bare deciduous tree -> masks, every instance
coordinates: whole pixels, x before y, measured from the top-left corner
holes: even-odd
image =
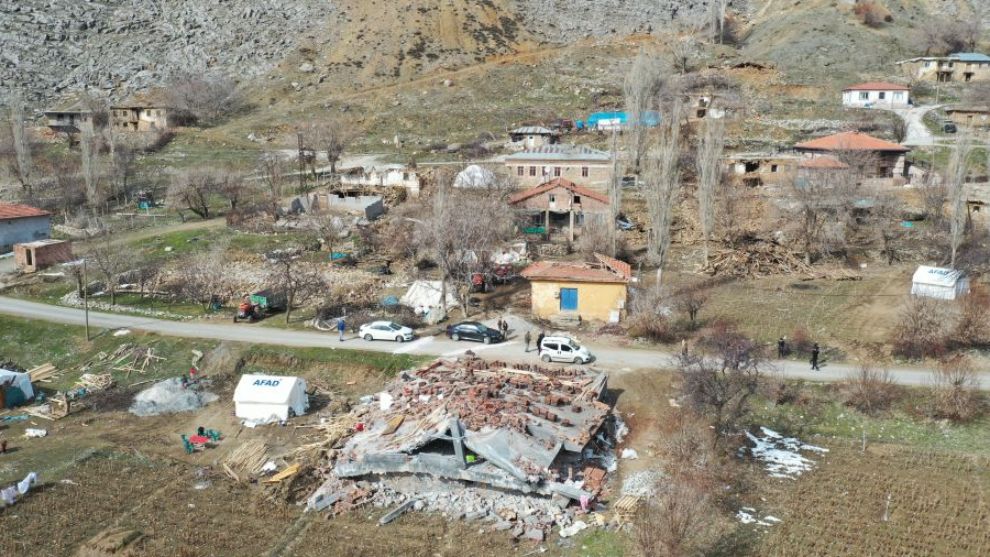
[[[942,361],[932,372],[932,379],[934,394],[932,409],[932,417],[960,422],[967,422],[983,414],[985,405],[980,390],[979,378],[971,361],[964,356],[956,356]]]
[[[946,351],[945,327],[947,316],[941,301],[925,297],[911,297],[901,312],[899,318],[892,335],[893,352],[900,356],[912,359],[941,356]]]
[[[352,140],[352,132],[348,124],[341,120],[337,119],[330,119],[317,124],[314,132],[316,144],[325,152],[330,166],[331,173],[336,173],[337,169],[337,165],[348,146]]]
[[[712,418],[715,429],[715,447],[725,435],[733,433],[741,418],[749,412],[748,400],[758,389],[764,359],[761,346],[732,329],[721,329],[714,331],[698,342],[699,349],[692,353],[681,355],[679,365],[682,381],[682,392],[697,411]]]
[[[103,200],[101,189],[101,176],[99,156],[100,145],[97,135],[88,127],[83,127],[80,134],[79,144],[80,150],[80,168],[85,186],[87,203],[94,211],[102,204]]]
[[[676,303],[677,307],[687,315],[693,328],[697,325],[697,316],[708,300],[707,295],[702,291],[696,288],[691,288],[677,296]]]
[[[34,177],[34,173],[31,150],[23,109],[23,101],[18,95],[14,95],[9,102],[9,120],[11,132],[11,140],[17,176],[26,195],[31,197]]]
[[[213,125],[221,121],[226,117],[242,109],[244,105],[244,100],[235,81],[227,76],[219,75],[201,75],[187,73],[172,80],[167,87],[167,94],[170,104],[183,113],[190,119],[202,125]]]
[[[213,198],[217,191],[217,177],[212,171],[201,169],[194,169],[180,172],[173,176],[167,192],[169,203],[178,209],[183,208],[187,209],[203,219],[208,219],[211,215],[210,211]]]
[[[697,155],[695,160],[697,169],[697,199],[699,210],[699,218],[704,245],[704,259],[707,265],[710,253],[710,241],[714,231],[715,217],[715,196],[717,188],[721,179],[722,159],[725,137],[725,128],[722,119],[706,118],[704,122],[704,132],[698,142]]]
[[[846,398],[846,404],[853,407],[866,414],[873,415],[890,407],[898,395],[899,391],[887,369],[873,362],[867,361],[860,365],[859,369],[848,378],[844,387]]]
[[[285,323],[290,323],[292,310],[297,304],[302,305],[328,292],[329,287],[324,277],[315,266],[305,263],[296,256],[287,253],[277,257],[269,277],[269,282],[279,291],[283,292],[286,297]]]
[[[673,217],[673,211],[679,189],[679,173],[681,102],[679,98],[675,98],[664,116],[658,139],[651,147],[645,161],[644,193],[646,197],[651,226],[648,236],[648,245],[647,256],[649,261],[658,266],[658,278],[667,258],[671,240],[670,233]]]
[[[644,557],[682,557],[695,554],[705,547],[707,543],[711,539],[716,511],[709,498],[704,492],[689,484],[681,482],[668,482],[657,487],[653,496],[638,515],[634,531],[637,548]]]
[[[711,21],[710,28],[714,42],[722,44],[726,37],[726,17],[729,0],[714,0],[710,3]]]
[[[104,288],[110,295],[110,304],[115,305],[121,274],[129,270],[133,262],[132,255],[133,251],[113,245],[111,231],[107,230],[104,234],[103,240],[95,242],[88,258],[93,262],[96,269],[105,284]]]
[[[260,159],[258,168],[262,192],[262,206],[275,224],[281,218],[282,204],[287,182],[283,167],[283,163],[275,153],[266,153]]]
[[[662,60],[655,54],[641,50],[635,59],[626,76],[623,86],[627,116],[627,124],[624,132],[634,172],[640,173],[642,160],[647,148],[647,140],[650,129],[648,125],[648,114],[657,109],[657,99],[663,84],[663,76],[665,72]]]
[[[611,146],[612,165],[608,191],[609,207],[609,217],[605,227],[605,241],[598,246],[607,246],[607,255],[614,257],[618,254],[618,235],[616,227],[616,223],[622,209],[622,190],[623,166],[618,157],[619,144],[617,131],[613,131]]]
[[[808,169],[791,182],[792,209],[795,214],[794,222],[806,264],[811,264],[817,255],[828,249],[829,245],[844,238],[844,227],[852,213],[853,205],[859,192],[860,181],[856,174],[856,167],[848,164],[848,168],[820,168]]]
[[[422,252],[429,253],[440,269],[442,277],[442,287],[441,300],[445,307],[448,284],[454,285],[454,294],[466,317],[468,311],[467,296],[468,286],[474,273],[488,274],[493,268],[492,254],[513,236],[513,215],[507,200],[512,190],[512,182],[508,177],[501,175],[487,188],[454,188],[452,172],[441,172],[437,179],[432,199],[431,214],[419,221],[417,242]]]
[[[178,289],[177,293],[186,299],[200,303],[206,308],[212,301],[217,300],[223,303],[233,298],[239,293],[235,291],[235,282],[231,280],[227,250],[228,242],[217,242],[212,245],[210,250],[196,255],[190,260],[181,262],[180,266],[176,267],[171,271],[178,277],[174,284]]]
[[[236,211],[244,200],[250,196],[252,192],[251,188],[247,183],[243,174],[238,171],[230,169],[225,169],[216,186],[216,193],[227,201],[228,207],[230,211]]]
[[[968,173],[969,156],[972,150],[972,144],[967,136],[962,135],[957,140],[951,152],[946,175],[949,200],[951,208],[950,231],[950,267],[955,267],[959,247],[962,244],[967,222],[967,211],[965,186]]]

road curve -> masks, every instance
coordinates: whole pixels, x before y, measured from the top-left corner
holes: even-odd
[[[89,319],[92,327],[110,329],[125,328],[178,337],[197,338],[294,347],[342,348],[399,354],[438,356],[455,356],[471,350],[482,356],[513,362],[536,361],[535,352],[526,353],[518,334],[511,331],[509,341],[498,345],[487,345],[454,342],[442,337],[425,337],[409,343],[371,342],[351,337],[340,343],[335,334],[312,331],[299,331],[260,326],[256,324],[230,324],[164,320],[91,311]],[[661,351],[587,343],[596,360],[593,365],[617,373],[640,369],[672,367],[674,360],[673,355]],[[71,325],[84,325],[84,310],[0,296],[0,314]],[[821,371],[811,371],[807,363],[787,360],[771,362],[771,372],[787,378],[827,382],[846,380],[858,368],[854,365],[824,362]],[[920,368],[897,367],[889,370],[892,377],[899,384],[911,386],[930,386],[930,371]],[[979,377],[982,389],[990,391],[990,376],[982,372]]]

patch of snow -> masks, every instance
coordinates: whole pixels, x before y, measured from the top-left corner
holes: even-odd
[[[587,528],[588,526],[584,521],[578,520],[569,526],[560,528],[560,537],[565,538],[570,537],[574,535]]]
[[[122,329],[115,331],[112,336],[118,337],[127,335],[131,333],[132,332],[128,329]]]
[[[634,449],[630,448],[626,448],[621,451],[621,459],[638,459],[638,452]]]
[[[765,468],[771,477],[794,479],[803,473],[812,469],[816,463],[812,460],[801,455],[801,451],[809,451],[821,454],[827,453],[828,449],[812,445],[806,444],[795,438],[785,437],[778,433],[765,427],[761,427],[762,438],[746,431],[747,436],[753,445],[749,450],[752,456],[763,463]]]
[[[740,509],[736,514],[739,521],[744,524],[750,524],[756,522],[756,519],[750,513]]]

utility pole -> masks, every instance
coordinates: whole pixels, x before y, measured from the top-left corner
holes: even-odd
[[[89,324],[88,292],[88,283],[86,269],[86,259],[82,259],[83,292],[85,321],[85,332],[87,343],[91,340]]]
[[[299,170],[299,189],[302,194],[305,190],[305,169],[303,139],[301,131],[297,131],[297,141],[298,151],[297,155]]]

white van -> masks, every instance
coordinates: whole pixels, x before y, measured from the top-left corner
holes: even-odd
[[[543,339],[540,348],[540,357],[542,361],[547,362],[555,361],[566,362],[577,364],[585,364],[590,362],[593,358],[587,348],[579,345],[576,341],[568,337],[560,336],[548,336]]]

